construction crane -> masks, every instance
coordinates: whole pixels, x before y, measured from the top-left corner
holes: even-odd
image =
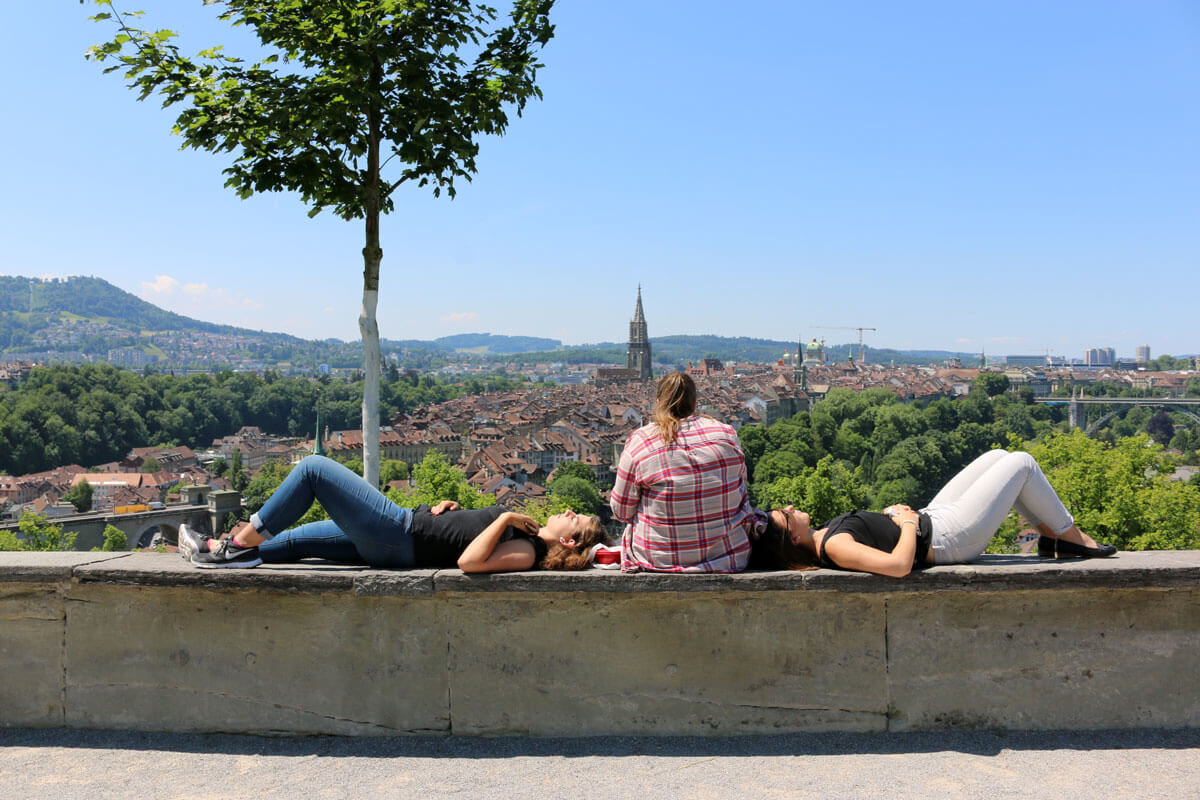
[[[863,332],[867,330],[876,331],[877,329],[873,327],[851,326],[825,326],[817,325],[810,328],[821,329],[858,330],[859,346],[859,363],[865,363],[865,350],[863,342]]]

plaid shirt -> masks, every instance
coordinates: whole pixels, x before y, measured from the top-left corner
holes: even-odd
[[[610,504],[616,518],[627,523],[622,540],[622,571],[711,572],[739,572],[745,568],[751,551],[748,533],[755,521],[746,491],[746,467],[739,439],[731,426],[695,414],[681,421],[674,444],[667,445],[659,435],[657,424],[646,425],[630,435],[620,459]]]

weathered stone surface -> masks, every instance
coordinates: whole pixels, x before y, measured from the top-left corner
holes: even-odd
[[[431,569],[413,570],[368,570],[355,577],[353,588],[354,594],[360,596],[399,597],[432,595],[434,588],[434,578],[436,570]]]
[[[936,729],[961,726],[1023,729],[1137,727],[1187,727],[1200,725],[1200,587],[1169,589],[1077,589],[895,595],[888,600],[888,671],[893,707],[892,730]]]
[[[58,725],[156,730],[369,734],[444,731],[466,734],[757,733],[776,731],[913,729],[950,727],[1067,728],[1200,725],[1200,552],[1158,552],[1091,561],[1056,561],[1017,556],[987,556],[975,564],[939,567],[898,579],[825,570],[734,575],[623,574],[602,571],[470,576],[455,570],[381,570],[316,562],[241,570],[200,570],[171,554],[0,553],[0,725]]]
[[[67,599],[66,724],[79,727],[113,727],[149,730],[377,734],[447,731],[446,636],[438,628],[431,600],[376,598],[250,590],[229,590],[84,584],[71,590]]]
[[[18,581],[52,582],[69,580],[76,568],[85,565],[123,559],[130,555],[126,553],[15,551],[0,551],[0,583]]]
[[[367,567],[318,561],[284,565],[266,564],[250,569],[202,569],[172,553],[153,553],[140,552],[127,554],[123,559],[79,566],[73,573],[79,583],[100,583],[145,586],[168,586],[224,589],[243,588],[314,592],[352,592],[356,578],[367,571]]]
[[[0,583],[0,727],[49,727],[63,725],[63,683],[62,654],[64,638],[64,621],[63,598],[56,584],[48,583]]]
[[[685,734],[728,734],[799,730],[883,730],[887,708],[882,597],[778,593],[658,593],[623,596],[578,594],[495,594],[482,601],[477,596],[459,595],[444,605],[450,637],[450,711],[455,734],[581,735],[602,733]]]
[[[671,592],[698,592],[803,589],[808,572],[759,572],[735,574],[701,574],[645,573],[623,574],[614,570],[588,570],[576,572],[538,571],[490,574],[466,574],[456,569],[437,570],[434,580],[435,592],[593,592],[608,593]]]

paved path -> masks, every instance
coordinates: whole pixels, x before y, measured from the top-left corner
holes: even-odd
[[[0,730],[0,798],[71,800],[78,798],[282,798],[307,800],[388,797],[551,800],[555,798],[694,798],[940,797],[997,799],[1004,797],[1086,798],[1200,798],[1200,729],[1042,733],[954,732],[879,735],[839,734],[725,738],[470,739],[466,738],[287,738],[46,730]]]

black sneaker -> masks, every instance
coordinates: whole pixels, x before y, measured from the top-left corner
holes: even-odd
[[[191,561],[197,553],[208,553],[207,537],[203,536],[190,528],[185,524],[180,524],[178,532],[178,550],[182,558]]]
[[[237,544],[232,536],[223,540],[216,549],[209,552],[198,552],[192,556],[191,560],[194,565],[201,568],[249,568],[257,566],[262,563],[257,547],[243,547]]]

